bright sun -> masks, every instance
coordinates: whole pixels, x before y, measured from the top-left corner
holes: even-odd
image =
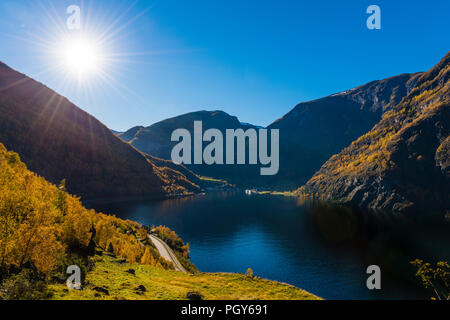
[[[61,52],[62,64],[67,71],[80,77],[84,77],[96,73],[100,70],[100,65],[102,62],[100,50],[96,43],[86,38],[80,37],[76,38],[68,39],[64,45]]]

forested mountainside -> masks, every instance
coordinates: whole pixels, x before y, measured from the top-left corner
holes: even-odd
[[[79,199],[67,193],[63,184],[57,186],[48,182],[43,178],[28,170],[17,153],[9,151],[0,143],[0,221],[0,280],[16,270],[26,268],[33,270],[44,276],[56,272],[61,265],[75,258],[84,258],[95,253],[95,248],[99,247],[122,258],[131,263],[137,262],[171,268],[154,248],[141,245],[139,239],[146,239],[147,231],[138,223],[124,220],[83,208]]]
[[[99,121],[44,85],[0,63],[0,141],[9,149],[18,152],[29,168],[53,183],[66,179],[67,189],[72,193],[88,198],[119,196],[147,196],[162,197],[173,194],[180,194],[198,190],[198,187],[172,171],[160,169],[141,153],[117,137]]]
[[[450,210],[450,92],[449,74],[450,68],[450,52],[438,64],[426,73],[420,75],[410,93],[396,105],[389,108],[383,116],[382,120],[375,125],[372,130],[355,141],[341,152],[327,161],[299,192],[312,192],[324,199],[350,202],[366,208],[409,213],[418,213],[425,215],[433,213],[444,214]]]
[[[272,178],[272,184],[284,188],[289,187],[294,188],[305,183],[332,155],[339,152],[353,141],[370,130],[381,118],[383,113],[391,108],[410,92],[421,73],[405,74],[378,81],[373,81],[365,85],[346,91],[316,100],[299,104],[292,110],[280,119],[271,124],[268,129],[280,129],[280,170],[277,176]]]
[[[184,243],[175,232],[166,227],[143,226],[135,222],[125,220],[84,208],[79,199],[67,193],[63,184],[56,186],[27,169],[17,153],[9,151],[0,143],[0,300],[69,299],[188,299],[193,297],[207,299],[318,299],[313,295],[292,286],[241,274],[218,274],[200,273],[189,261],[189,245]],[[174,266],[162,257],[147,236],[147,232],[152,232],[169,245],[188,273],[174,271]],[[68,277],[67,267],[77,265],[81,272],[81,290],[68,290],[65,282]]]

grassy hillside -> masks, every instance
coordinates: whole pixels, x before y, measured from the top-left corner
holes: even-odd
[[[273,300],[302,300],[319,299],[315,296],[295,287],[289,285],[266,280],[241,274],[205,273],[187,274],[139,264],[122,264],[115,258],[104,255],[93,257],[94,267],[87,275],[85,289],[78,291],[74,290],[68,291],[66,285],[58,284],[50,286],[54,299],[68,299],[72,300],[95,299],[109,299],[113,300],[122,299],[132,300],[136,299],[163,300],[177,300],[186,299],[189,292],[199,293],[203,299],[238,300],[244,299]],[[104,288],[109,292],[99,292],[97,288]],[[134,275],[127,272],[130,268],[136,271]],[[140,285],[144,287],[146,291],[139,289]]]
[[[163,197],[167,195],[185,193],[198,190],[198,187],[173,171],[157,167],[141,153],[117,137],[99,121],[44,85],[0,63],[0,141],[9,149],[18,152],[28,167],[51,182],[58,183],[65,178],[68,191],[88,199],[118,196],[146,196]]]
[[[206,298],[212,299],[221,298],[289,299],[314,298],[314,296],[294,287],[242,275],[208,274],[199,273],[189,261],[189,247],[169,228],[160,226],[153,229],[174,251],[183,265],[194,274],[189,274],[173,271],[173,265],[162,258],[147,237],[148,229],[135,222],[122,220],[112,216],[85,209],[79,199],[67,193],[63,184],[56,186],[28,170],[17,153],[9,151],[0,143],[0,299],[87,299],[102,298],[125,299],[181,299],[186,297],[188,291],[197,291]],[[68,291],[64,283],[67,277],[66,270],[69,265],[77,265],[81,268],[83,277],[83,291]],[[145,291],[136,287],[145,286]]]
[[[409,94],[396,105],[385,113],[382,120],[374,126],[372,130],[355,141],[348,147],[327,161],[323,166],[299,192],[312,192],[327,200],[349,201],[364,207],[389,211],[410,212],[425,214],[432,212],[444,214],[450,210],[450,186],[449,155],[450,113],[450,52],[433,68],[420,76]]]

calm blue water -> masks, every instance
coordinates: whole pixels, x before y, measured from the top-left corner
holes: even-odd
[[[409,225],[394,228],[385,226],[386,221],[372,220],[345,208],[315,206],[300,204],[293,198],[265,195],[245,195],[242,191],[214,193],[197,197],[159,201],[131,201],[94,204],[95,209],[148,225],[165,225],[176,231],[191,247],[191,259],[202,272],[244,272],[250,267],[257,276],[292,284],[327,299],[402,299],[429,298],[429,294],[415,285],[413,269],[407,262],[417,257],[449,258],[450,238],[449,227],[441,224],[438,228]],[[380,264],[382,269],[382,291],[369,291],[366,287],[366,267],[372,264]]]

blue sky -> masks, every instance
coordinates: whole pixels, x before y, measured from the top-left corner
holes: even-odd
[[[124,130],[136,125],[149,125],[162,119],[197,110],[223,110],[238,117],[241,121],[262,125],[267,125],[282,116],[298,103],[352,88],[370,81],[408,72],[424,71],[433,66],[449,49],[450,25],[448,21],[450,2],[446,0],[409,1],[351,0],[346,1],[242,0],[138,1],[132,6],[132,1],[96,0],[91,1],[63,0],[56,1],[40,0],[29,1],[1,0],[0,5],[0,60],[56,90],[113,129]],[[103,53],[115,57],[104,66],[109,81],[93,74],[80,88],[74,78],[63,86],[64,72],[53,68],[55,57],[49,53],[51,46],[59,47],[58,34],[65,28],[66,8],[72,3],[82,6],[82,24],[86,23],[85,33],[99,34],[105,30],[109,40],[104,44]],[[382,30],[368,30],[366,26],[366,8],[373,3],[381,7]]]

